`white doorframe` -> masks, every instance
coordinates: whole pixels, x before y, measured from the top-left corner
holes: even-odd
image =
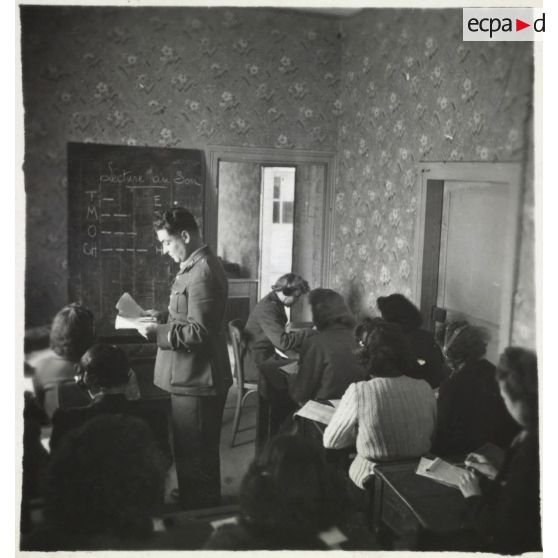
[[[502,288],[500,318],[500,351],[510,344],[511,337],[512,317],[514,292],[516,287],[516,268],[518,259],[520,211],[520,191],[522,176],[522,163],[446,162],[425,162],[418,165],[421,177],[418,194],[417,205],[417,215],[415,232],[414,269],[414,303],[420,305],[422,291],[423,269],[424,237],[426,222],[426,197],[429,181],[438,181],[437,184],[442,186],[445,181],[453,180],[475,182],[494,182],[507,184],[510,189],[510,209],[506,226],[509,233],[507,237],[507,257]]]

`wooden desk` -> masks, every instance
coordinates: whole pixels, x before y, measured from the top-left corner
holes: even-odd
[[[375,471],[373,526],[375,532],[381,534],[386,528],[391,532],[394,548],[413,550],[475,550],[475,539],[471,525],[467,518],[465,499],[459,490],[420,476],[415,473],[418,460],[400,463],[377,465]]]
[[[323,456],[326,462],[331,464],[345,473],[347,473],[352,459],[352,454],[356,453],[355,447],[336,449],[325,448],[323,444],[323,436],[326,426],[325,424],[298,416],[295,419],[298,425],[298,432],[310,443],[319,449]]]

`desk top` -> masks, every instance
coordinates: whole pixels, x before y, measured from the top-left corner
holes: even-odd
[[[444,535],[472,528],[467,516],[467,507],[465,499],[459,490],[439,483],[433,480],[420,476],[415,473],[418,464],[418,460],[394,464],[378,464],[375,469],[375,474],[392,489],[411,511],[423,528],[431,532]]]

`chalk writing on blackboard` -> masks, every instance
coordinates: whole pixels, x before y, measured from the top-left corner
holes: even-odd
[[[70,296],[92,309],[97,319],[97,327],[101,334],[114,334],[114,301],[124,292],[128,291],[146,308],[166,308],[169,278],[173,275],[170,260],[162,257],[152,226],[154,212],[178,205],[188,207],[202,227],[204,171],[203,152],[196,150],[170,149],[70,143],[68,147],[69,219],[69,250]]]

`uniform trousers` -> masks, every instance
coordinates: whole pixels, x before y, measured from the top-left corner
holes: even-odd
[[[227,393],[215,396],[196,396],[171,394],[173,437],[173,446],[181,508],[186,509],[213,507],[220,505],[221,490],[219,445],[222,420]]]

